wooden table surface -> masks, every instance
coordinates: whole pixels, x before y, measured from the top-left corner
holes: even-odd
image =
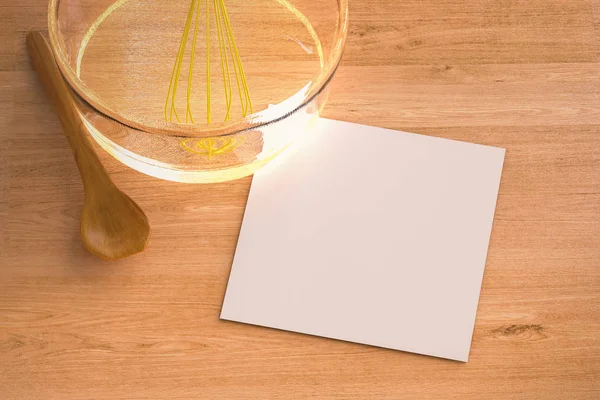
[[[28,63],[24,42],[26,31],[45,29],[46,0],[0,0],[0,399],[292,399],[600,399],[600,0],[351,0],[351,26],[345,58],[333,85],[325,117],[504,147],[507,155],[476,324],[470,360],[468,364],[221,321],[218,317],[251,179],[205,186],[170,183],[146,177],[100,154],[116,182],[146,210],[153,226],[153,237],[146,253],[113,265],[95,258],[82,249],[78,229],[83,193],[76,167],[53,111]]]

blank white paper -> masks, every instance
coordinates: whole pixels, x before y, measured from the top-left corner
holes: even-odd
[[[336,121],[321,119],[313,131],[295,144],[294,148],[257,173],[253,181],[221,314],[222,319],[463,361],[468,358],[505,153],[504,149]]]

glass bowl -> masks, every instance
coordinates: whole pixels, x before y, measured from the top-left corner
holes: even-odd
[[[279,154],[314,123],[327,98],[327,87],[340,62],[347,33],[348,0],[49,0],[49,35],[52,49],[64,77],[72,89],[85,124],[94,140],[110,154],[128,166],[151,176],[179,182],[206,183],[235,179],[251,174]]]

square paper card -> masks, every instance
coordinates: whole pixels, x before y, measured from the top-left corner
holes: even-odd
[[[294,150],[256,174],[252,186],[221,314],[223,319],[463,361],[468,358],[505,152],[503,149],[348,123],[321,119],[313,131],[295,145]]]

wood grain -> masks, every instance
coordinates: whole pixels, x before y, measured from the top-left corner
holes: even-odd
[[[115,182],[140,204],[153,223],[153,237],[145,254],[111,265],[85,252],[78,238],[78,211],[71,204],[82,204],[83,194],[76,167],[61,134],[61,128],[28,63],[24,42],[25,32],[45,27],[46,0],[0,1],[3,45],[0,50],[0,158],[0,399],[152,399],[157,398],[216,399],[600,399],[600,24],[600,3],[596,0],[533,0],[351,1],[351,34],[345,58],[333,85],[325,117],[504,147],[508,149],[469,363],[465,364],[217,320],[251,179],[206,186],[184,185],[148,178],[99,153]]]

